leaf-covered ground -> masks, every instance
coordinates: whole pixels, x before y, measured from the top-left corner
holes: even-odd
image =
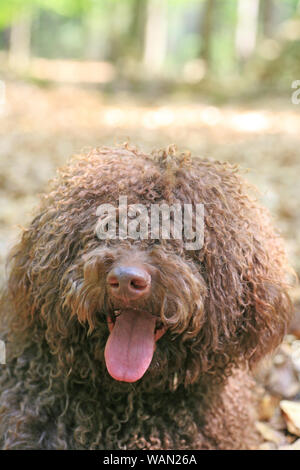
[[[0,283],[5,277],[4,261],[10,247],[18,236],[19,228],[30,220],[32,210],[38,199],[37,195],[47,189],[47,180],[55,175],[55,169],[66,162],[71,155],[90,147],[120,143],[128,140],[148,150],[175,143],[181,151],[189,150],[193,153],[239,164],[250,171],[244,174],[248,180],[255,183],[260,191],[263,203],[270,208],[276,224],[286,240],[288,255],[296,271],[300,274],[300,106],[291,104],[290,93],[286,97],[262,99],[246,103],[236,102],[221,106],[213,105],[207,100],[181,95],[153,100],[137,98],[123,92],[108,96],[94,89],[84,89],[68,86],[42,88],[27,83],[7,82],[6,87],[6,102],[0,110]],[[300,289],[295,287],[293,294],[296,310],[296,316],[286,340],[273,359],[265,362],[258,374],[260,397],[260,418],[258,428],[265,440],[263,448],[300,448]]]

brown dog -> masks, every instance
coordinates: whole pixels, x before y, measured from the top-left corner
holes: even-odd
[[[176,154],[172,147],[151,156],[124,145],[125,147],[96,149],[62,170],[52,185],[52,191],[43,198],[39,211],[10,256],[10,274],[1,307],[2,336],[6,343],[8,359],[0,378],[1,405],[0,432],[3,449],[242,449],[254,447],[259,443],[254,424],[255,409],[249,370],[281,342],[292,312],[286,285],[287,266],[280,238],[273,231],[267,214],[247,193],[248,189],[235,168],[227,164]],[[164,230],[137,238],[124,236],[124,215],[117,201],[126,195],[129,209],[126,228],[137,234],[142,226],[147,228],[149,211],[156,205],[193,209],[190,228],[197,234],[196,206],[204,207],[204,238],[199,246],[189,245],[184,225],[175,227],[175,211],[170,211],[170,224],[179,236],[165,236]],[[108,227],[119,230],[117,237],[102,237]]]

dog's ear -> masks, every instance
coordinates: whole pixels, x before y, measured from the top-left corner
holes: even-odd
[[[36,306],[33,298],[31,294],[32,289],[31,282],[31,277],[28,235],[25,231],[21,241],[11,250],[7,265],[8,278],[1,294],[0,303],[0,327],[1,335],[3,334],[6,342],[7,350],[9,357],[15,352],[11,349],[26,342],[27,332],[34,334],[32,326],[34,314],[36,310]]]
[[[283,253],[279,247],[278,240],[272,238],[266,231],[255,238],[250,237],[245,246],[245,231],[241,240],[221,241],[215,233],[211,233],[206,246],[207,253],[204,258],[205,274],[209,294],[206,300],[205,310],[212,343],[212,349],[217,352],[219,348],[230,355],[243,357],[252,365],[279,345],[286,333],[288,324],[292,313],[292,307],[288,292],[288,286],[286,280],[287,270]]]
[[[288,292],[287,278],[290,272],[280,237],[275,233],[268,213],[252,198],[248,197],[243,180],[224,167],[214,186],[203,192],[205,212],[204,245],[199,255],[208,289],[205,308],[207,331],[206,335],[210,340],[210,346],[213,353],[226,356],[232,361],[244,359],[253,367],[263,356],[276,348],[282,340],[292,314],[292,307]]]
[[[245,301],[245,305],[243,315],[237,333],[241,340],[241,352],[248,361],[252,368],[262,357],[271,352],[278,347],[287,331],[288,326],[293,310],[292,304],[288,292],[288,286],[286,282],[286,273],[282,266],[278,266],[270,260],[265,264],[255,259],[252,268],[247,272],[247,277],[242,278]]]
[[[81,241],[73,242],[72,227],[70,222],[70,229],[65,235],[62,222],[58,223],[59,213],[48,207],[48,210],[42,211],[34,218],[28,229],[24,229],[21,235],[20,240],[12,249],[9,255],[7,264],[8,276],[5,292],[7,311],[1,314],[5,322],[9,323],[11,331],[19,332],[23,335],[26,331],[31,332],[33,327],[37,327],[41,318],[46,321],[49,316],[54,316],[54,310],[58,300],[61,279],[68,267],[72,262]],[[74,223],[74,233],[77,228]],[[67,220],[68,213],[65,217]]]

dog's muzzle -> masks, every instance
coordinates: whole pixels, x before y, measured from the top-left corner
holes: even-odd
[[[159,323],[159,319],[144,308],[140,307],[142,301],[148,298],[151,292],[151,276],[144,266],[133,265],[120,265],[112,269],[107,276],[107,289],[112,301],[118,302],[118,309],[112,318],[107,320],[110,333],[105,349],[105,359],[108,372],[115,380],[129,382],[135,382],[143,376],[149,367],[155,350],[157,340],[165,333],[166,329]]]

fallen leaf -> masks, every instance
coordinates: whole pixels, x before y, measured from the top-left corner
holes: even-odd
[[[272,393],[279,395],[284,398],[292,398],[296,396],[300,391],[300,386],[296,371],[293,363],[290,357],[282,353],[275,356],[274,361],[274,365],[271,369],[269,375],[267,383],[268,383],[268,387]]]
[[[268,421],[273,417],[277,407],[279,406],[280,399],[267,393],[262,397],[262,398],[259,405],[259,417],[260,421]]]
[[[295,436],[300,436],[300,402],[295,402],[286,400],[282,400],[280,403],[280,407],[282,411],[283,416],[286,422],[288,431],[292,434],[297,435]]]
[[[277,450],[277,448],[275,444],[271,442],[265,442],[259,446],[259,450]]]
[[[256,427],[257,429],[265,440],[277,444],[275,445],[280,445],[286,444],[286,439],[283,433],[280,432],[275,430],[270,426],[266,423],[262,422],[256,422]]]
[[[290,445],[280,446],[279,445],[278,450],[300,450],[300,439],[297,439],[294,443]]]

